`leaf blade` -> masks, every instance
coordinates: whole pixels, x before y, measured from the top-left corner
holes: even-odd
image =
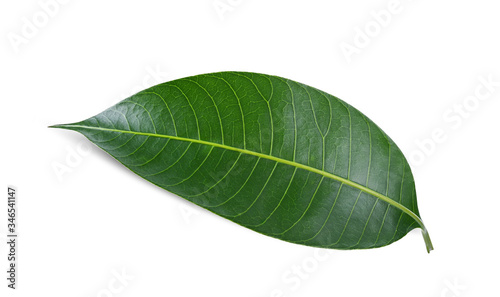
[[[400,150],[375,124],[354,108],[337,98],[305,85],[277,77],[250,73],[226,72],[190,77],[156,86],[128,98],[100,114],[82,122],[56,127],[79,131],[130,169],[153,183],[235,222],[261,233],[288,241],[307,245],[348,249],[377,247],[395,242],[417,225],[423,230],[428,250],[433,249],[414,201],[414,183],[409,167]],[[390,175],[401,176],[401,182],[393,182]],[[171,156],[164,152],[173,145]],[[401,222],[406,229],[399,230]],[[385,169],[385,179],[380,176]],[[221,197],[232,198],[222,201]],[[117,151],[129,153],[120,155]]]

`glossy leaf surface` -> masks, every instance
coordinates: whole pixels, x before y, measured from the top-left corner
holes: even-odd
[[[255,73],[223,72],[195,76],[164,83],[150,88],[124,100],[99,114],[81,122],[54,126],[79,132],[131,170],[148,181],[232,221],[263,234],[294,243],[317,247],[343,249],[363,249],[384,246],[396,241],[416,227],[422,228],[428,251],[433,248],[418,211],[414,181],[409,165],[399,148],[378,126],[356,109],[339,99],[309,86],[283,78]]]

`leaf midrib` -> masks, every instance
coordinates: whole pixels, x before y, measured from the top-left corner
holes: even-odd
[[[86,126],[82,125],[63,124],[59,125],[49,126],[52,128],[62,128],[64,129],[79,128],[104,131],[130,134],[164,138],[202,144],[217,147],[263,158],[278,162],[316,173],[340,182],[347,185],[369,194],[401,210],[415,220],[420,226],[424,232],[428,232],[420,218],[408,208],[384,195],[357,183],[334,174],[312,167],[303,164],[273,156],[252,151],[247,149],[243,149],[222,144],[196,139],[160,134],[114,129],[99,127]]]

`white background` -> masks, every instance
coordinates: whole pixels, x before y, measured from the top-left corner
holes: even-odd
[[[1,296],[382,296],[499,296],[498,211],[500,204],[498,191],[500,160],[499,153],[500,62],[499,1],[388,1],[252,1],[248,0],[136,1],[24,1],[2,1],[0,5],[1,190],[0,225],[1,235],[0,260]],[[391,136],[411,161],[417,185],[419,207],[436,249],[427,255],[419,228],[399,241],[381,249],[354,251],[318,250],[271,239],[229,222],[143,181],[75,132],[49,129],[48,125],[78,121],[90,117],[139,90],[161,82],[192,75],[227,70],[250,71],[278,75],[317,87],[346,101],[370,117]],[[7,250],[6,241],[6,186],[16,186],[18,194],[18,290],[6,289]],[[488,78],[498,83],[489,90],[480,82]]]

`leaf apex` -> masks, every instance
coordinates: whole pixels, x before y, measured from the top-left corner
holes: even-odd
[[[67,129],[71,129],[72,127],[72,125],[70,124],[55,124],[57,125],[52,125],[48,126],[48,128],[52,128]]]

